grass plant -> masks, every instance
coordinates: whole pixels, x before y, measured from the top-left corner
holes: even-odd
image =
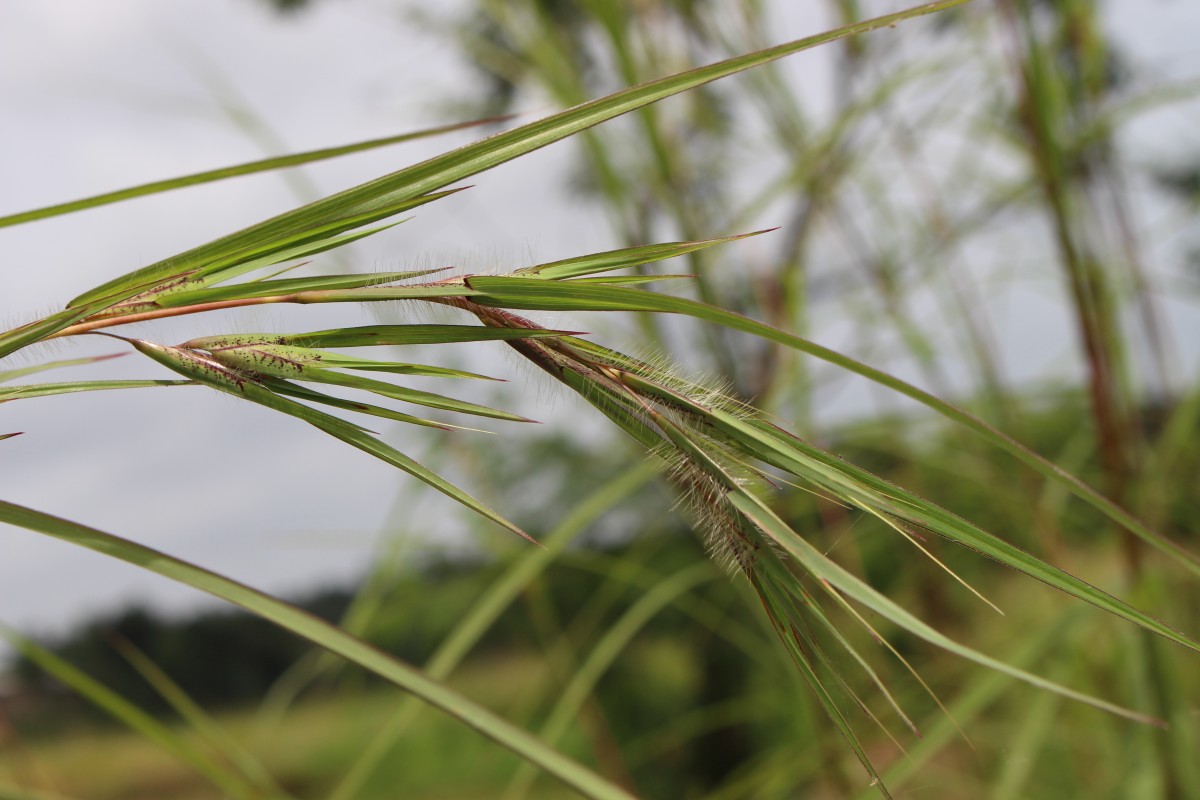
[[[1164,476],[1189,458],[1197,401],[1174,405],[1157,441],[1143,431],[1139,386],[1120,321],[1120,298],[1136,306],[1153,351],[1149,381],[1168,382],[1168,349],[1131,234],[1111,250],[1103,221],[1132,232],[1106,119],[1105,53],[1090,4],[1064,2],[1047,11],[1013,0],[986,7],[943,0],[862,22],[852,1],[830,3],[842,26],[786,45],[763,46],[762,11],[752,2],[710,17],[685,4],[665,5],[642,27],[630,27],[618,2],[594,0],[575,16],[552,3],[484,3],[461,39],[506,92],[530,76],[569,108],[332,195],[111,280],[70,300],[62,310],[0,334],[0,358],[52,339],[106,335],[177,374],[176,379],[28,382],[29,376],[90,361],[70,359],[0,372],[0,403],[61,394],[149,387],[207,387],[297,419],[401,470],[529,544],[420,669],[374,647],[364,637],[386,603],[368,592],[340,628],[229,578],[85,524],[0,500],[0,521],[121,559],[239,606],[431,704],[524,761],[506,781],[506,798],[540,793],[539,770],[586,798],[638,797],[654,742],[624,752],[592,698],[645,628],[670,609],[761,667],[760,699],[716,698],[670,730],[701,742],[733,720],[779,719],[789,736],[719,779],[706,797],[783,797],[806,785],[836,796],[883,795],[941,769],[964,781],[945,797],[976,796],[949,743],[990,712],[1002,716],[1017,755],[979,781],[994,797],[1024,797],[1059,716],[1086,704],[1116,717],[1082,746],[1102,755],[1103,739],[1132,729],[1143,761],[1124,774],[1074,772],[1073,790],[1138,786],[1150,797],[1200,797],[1194,762],[1196,620],[1169,599],[1196,596],[1195,520],[1175,524]],[[507,347],[609,419],[647,458],[582,501],[548,535],[528,530],[355,420],[391,420],[448,434],[457,427],[530,421],[509,411],[367,375],[432,376],[474,381],[495,376],[360,355],[360,348],[479,342]],[[462,191],[461,181],[570,136],[581,138],[589,182],[626,245],[495,275],[417,271],[279,277],[307,260],[398,224],[397,216]],[[900,25],[897,40],[929,14],[971,43],[1000,28],[1010,73],[976,75],[986,85],[1009,79],[1018,87],[1022,128],[992,134],[1028,160],[1030,170],[953,219],[932,191],[923,196],[930,234],[886,245],[861,228],[846,197],[855,194],[877,219],[903,211],[860,167],[855,137],[879,136],[913,158],[904,168],[924,180],[911,130],[957,113],[935,99],[904,108],[911,83],[956,63],[953,47],[935,48],[930,64],[895,64],[893,53],[858,35]],[[990,325],[976,314],[970,282],[952,273],[969,229],[985,225],[1019,198],[1051,227],[1086,369],[1087,447],[1098,453],[1099,474],[1074,475],[1071,441],[1023,440],[1027,420],[1001,372]],[[933,412],[919,422],[946,439],[927,468],[918,446],[901,445],[914,483],[953,498],[930,472],[982,474],[996,484],[979,505],[1032,504],[1012,514],[1025,533],[971,521],[950,502],[876,474],[868,462],[896,456],[879,450],[843,459],[822,443],[814,400],[819,368],[856,376]],[[911,360],[927,386],[951,385],[907,295],[932,284],[937,307],[957,322],[982,398],[970,408],[817,342],[811,299],[820,289],[813,261],[819,220],[840,231],[863,270],[864,294],[846,305],[872,308],[894,336],[879,357]],[[560,619],[538,582],[589,523],[661,473],[722,572],[701,561],[658,571],[638,552],[599,568],[615,588],[570,625]],[[126,654],[182,716],[201,745],[142,713],[44,648],[13,635],[28,657],[185,761],[227,797],[288,797],[290,792],[134,648]],[[561,685],[553,701],[514,720],[454,690],[445,682],[503,610],[523,596]],[[215,332],[175,345],[114,332],[131,323],[278,304],[379,304],[404,300],[459,314],[457,324],[356,325],[298,333]],[[632,313],[648,342],[661,346],[678,336],[678,318],[703,324],[685,346],[728,381],[722,385],[526,317],[526,312]],[[756,135],[787,156],[779,176],[722,205],[708,189],[731,186],[728,152],[742,137],[712,82],[745,72],[737,108],[758,108]],[[174,179],[0,218],[0,228],[260,170],[276,169],[457,128],[451,126]],[[790,92],[778,60],[817,46],[841,46],[833,122],[819,131]],[[999,658],[988,629],[1015,590],[948,543],[1021,574],[1020,587],[1057,589],[1047,614]],[[339,800],[360,797],[417,717],[412,698],[400,703],[337,782],[324,788]],[[1075,519],[1122,542],[1119,580],[1087,580],[1059,565],[1075,548]],[[719,263],[760,233],[742,229],[765,208],[787,210],[773,269],[729,276]],[[910,549],[834,553],[826,535],[854,515]],[[317,656],[296,666],[263,709],[260,722],[283,720],[300,690],[340,662]],[[594,98],[588,53],[596,46],[623,86]],[[705,591],[724,573],[735,580],[726,608],[705,601]],[[1000,704],[1015,681],[1045,691],[1024,704]],[[1109,665],[1082,643],[1098,632],[1117,660]],[[688,275],[658,274],[651,264],[683,259]],[[890,67],[869,93],[855,91],[863,74]],[[1066,649],[1085,665],[1071,670],[1047,654]],[[968,671],[928,647],[989,669]],[[713,53],[729,56],[698,67],[684,61]],[[691,103],[685,112],[658,102],[677,95]],[[627,583],[639,597],[614,613]]]

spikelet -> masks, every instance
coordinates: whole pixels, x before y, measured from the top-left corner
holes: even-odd
[[[243,395],[250,379],[246,374],[230,368],[206,355],[195,351],[177,347],[166,346],[143,340],[129,339],[129,343],[140,352],[170,369],[187,377],[233,394]]]
[[[760,539],[727,499],[727,486],[719,479],[697,464],[695,460],[682,450],[668,442],[664,442],[652,451],[668,465],[667,478],[680,494],[676,505],[690,520],[694,529],[700,533],[709,555],[719,566],[730,572],[739,571],[748,575],[752,573],[757,551],[761,545]]]
[[[160,308],[159,300],[172,295],[203,287],[206,283],[203,279],[194,277],[194,271],[189,271],[151,287],[121,302],[102,310],[92,317],[98,319],[116,317],[150,311]]]
[[[664,359],[642,360],[580,340],[572,340],[568,346],[550,343],[561,363],[570,361],[571,354],[579,359],[574,366],[579,390],[590,402],[651,447],[651,452],[666,462],[668,479],[680,492],[680,504],[702,536],[711,557],[727,569],[751,573],[762,540],[754,527],[727,500],[727,492],[734,487],[755,489],[766,484],[763,474],[743,462],[721,439],[703,412],[716,409],[747,419],[755,412],[729,395],[724,385],[710,380],[680,377]],[[646,431],[656,432],[652,444]]]
[[[759,412],[751,406],[733,396],[731,383],[727,380],[701,374],[683,375],[678,364],[663,352],[647,350],[636,357],[588,342],[581,345],[589,357],[606,364],[635,374],[672,392],[683,396],[699,405],[728,413],[740,420],[758,416]]]
[[[761,491],[769,483],[763,473],[747,463],[728,445],[710,417],[715,410],[743,419],[757,418],[758,412],[730,395],[727,385],[706,378],[682,378],[665,357],[652,355],[639,359],[580,338],[566,337],[559,339],[510,341],[511,348],[560,382],[574,390],[668,465],[667,476],[680,492],[679,502],[704,540],[711,557],[725,568],[752,574],[758,550],[764,546],[761,534],[726,498],[733,488]],[[476,305],[468,299],[456,298],[441,301],[476,314],[484,323],[516,327],[538,327],[505,309]]]
[[[261,343],[210,349],[211,358],[221,364],[232,370],[253,373],[286,379],[301,377],[307,366],[318,363],[323,359],[321,352],[306,348],[284,345]]]

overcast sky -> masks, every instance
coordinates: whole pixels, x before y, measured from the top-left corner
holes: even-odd
[[[282,19],[251,0],[6,0],[0,7],[0,215],[153,180],[260,158],[264,148],[223,113],[214,87],[226,82],[291,152],[344,143],[450,122],[439,98],[456,97],[474,80],[447,44],[407,25],[389,0],[324,2],[309,13]],[[413,480],[306,425],[208,391],[185,389],[69,396],[0,405],[0,433],[22,429],[27,435],[0,444],[0,496],[134,539],[269,591],[288,593],[357,576],[370,561],[400,485],[413,489]],[[296,194],[279,176],[268,175],[170,193],[1,231],[0,321],[9,326],[56,309],[67,299],[114,276],[297,205]],[[486,174],[471,191],[420,210],[414,221],[371,240],[348,257],[355,268],[388,269],[455,263],[470,269],[503,269],[617,246],[610,233],[587,209],[560,201],[571,146],[564,144]],[[18,529],[0,526],[0,621],[34,633],[57,630],[81,616],[139,599],[174,610],[196,603],[199,594],[122,564]],[[1130,50],[1172,78],[1200,75],[1200,4],[1175,0],[1110,2],[1109,23]],[[330,162],[304,171],[322,195],[403,166],[472,138],[463,133]],[[1144,144],[1200,153],[1194,104],[1191,116],[1175,111],[1150,119],[1134,132]],[[311,330],[338,324],[367,324],[369,317],[312,308],[257,313],[244,328]],[[404,502],[412,533],[461,541],[461,530],[429,507],[428,492],[411,491]],[[824,26],[819,14],[785,3],[777,40],[799,38]],[[68,376],[163,376],[157,368],[130,357]],[[18,366],[57,354],[113,352],[113,343],[99,341],[40,349],[4,362]],[[515,380],[506,397],[515,405],[530,372],[517,370],[497,344],[493,372]],[[213,332],[213,323],[188,320],[154,329],[167,341]],[[389,442],[453,467],[453,453],[432,451],[389,429]],[[820,84],[820,53],[789,67],[795,79]],[[570,400],[533,415],[553,420],[571,416]],[[1200,330],[1180,316],[1183,331]]]

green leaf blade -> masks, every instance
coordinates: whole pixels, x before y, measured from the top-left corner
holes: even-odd
[[[592,284],[581,286],[518,278],[472,276],[467,283],[481,294],[471,301],[484,305],[535,310],[572,311],[643,311],[682,314],[763,338],[798,350],[862,376],[912,399],[971,430],[985,440],[1008,453],[1046,478],[1061,485],[1148,544],[1200,576],[1200,557],[1152,530],[1077,478],[977,417],[913,385],[835,351],[756,320],[694,300],[624,287]]]
[[[826,557],[793,531],[760,500],[745,492],[731,491],[728,496],[733,505],[814,576],[913,634],[950,652],[1038,687],[1124,717],[1148,724],[1162,724],[1159,720],[1074,690],[1012,666],[965,646],[937,631]]]
[[[718,245],[762,234],[775,229],[771,229],[701,241],[663,243],[629,248],[625,248],[518,269],[512,274],[548,280],[562,280],[643,265],[692,253]]]
[[[249,785],[235,772],[226,768],[213,759],[204,751],[195,747],[171,728],[50,651],[5,626],[0,626],[0,636],[39,667],[123,724],[175,755],[218,788],[239,800],[252,800],[258,793],[255,788]],[[0,506],[0,519],[4,509]]]
[[[641,84],[479,141],[296,209],[117,279],[78,297],[72,306],[111,295],[116,303],[129,287],[167,278],[197,268],[211,269],[214,262],[269,246],[282,237],[329,224],[331,220],[384,208],[392,210],[358,224],[381,219],[423,196],[605,122],[666,98],[813,47],[960,5],[968,0],[944,0],[868,20]]]
[[[258,281],[182,292],[163,297],[157,301],[158,306],[166,308],[221,302],[229,300],[288,295],[299,292],[340,289],[353,289],[372,286],[378,286],[429,274],[441,270],[423,270],[419,271],[378,273],[365,275],[329,275]]]
[[[523,530],[455,485],[398,450],[377,439],[360,426],[276,394],[266,386],[194,351],[164,346],[141,340],[127,340],[135,349],[170,369],[219,390],[300,419],[329,434],[412,475],[464,506],[535,544],[536,540]]]
[[[24,399],[74,393],[123,389],[197,385],[195,381],[161,380],[102,380],[100,381],[89,381],[20,385],[0,388],[0,403]]]
[[[394,345],[457,343],[550,337],[574,335],[566,331],[497,328],[467,325],[413,324],[409,325],[381,325],[334,329],[298,334],[253,334],[248,336],[263,336],[266,340],[294,346],[331,348]],[[183,346],[209,349],[206,345],[194,340]]]
[[[259,160],[238,165],[195,173],[175,178],[156,181],[107,193],[0,217],[0,228],[17,225],[172,190],[269,171],[299,166],[310,163],[491,123],[502,122],[507,116],[438,126],[432,128],[350,144]]]
[[[523,730],[451,690],[411,666],[304,611],[237,582],[155,550],[70,521],[0,500],[0,522],[42,533],[146,569],[239,606],[369,670],[421,698],[508,749],[533,762],[586,797],[596,800],[634,800],[630,794],[566,757]]]

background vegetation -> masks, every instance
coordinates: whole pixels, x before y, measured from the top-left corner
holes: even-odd
[[[552,323],[619,346],[700,382],[717,410],[747,401],[814,444],[956,514],[1194,637],[1200,602],[1194,560],[1154,536],[1196,553],[1199,398],[1186,334],[1194,331],[1195,268],[1186,260],[1197,184],[1187,163],[1128,156],[1123,130],[1153,108],[1190,108],[1191,90],[1142,73],[1121,54],[1091,2],[972,2],[885,32],[838,41],[828,91],[812,96],[785,60],[581,133],[574,190],[614,230],[614,248],[699,240],[780,225],[770,236],[684,253],[664,296],[692,296],[844,351],[955,402],[1097,490],[1142,526],[1035,472],[964,426],[849,382],[847,372],[772,341],[660,314],[600,314]],[[639,797],[870,797],[884,784],[898,797],[1200,797],[1200,672],[1197,654],[921,530],[935,527],[817,484],[800,487],[775,464],[770,509],[819,551],[958,643],[1167,724],[1162,727],[1106,713],[969,663],[878,613],[869,617],[896,656],[877,646],[854,608],[816,600],[830,579],[789,566],[798,613],[761,586],[729,573],[737,552],[710,560],[688,524],[712,509],[682,515],[636,441],[587,431],[472,441],[465,484],[539,535],[547,549],[497,545],[494,525],[467,559],[429,558],[410,542],[385,553],[353,597],[308,598],[303,603],[511,720]],[[573,797],[573,793],[467,729],[425,712],[366,672],[312,651],[257,619],[230,616],[172,624],[135,611],[56,645],[57,656],[130,703],[120,706],[49,653],[27,643],[0,772],[3,796]],[[419,23],[457,43],[479,68],[478,93],[460,99],[455,119],[507,113],[538,97],[565,107],[664,75],[776,44],[771,9],[752,3],[521,2],[473,4],[467,17],[422,16]],[[176,762],[106,728],[53,687],[64,682],[175,754]],[[906,534],[1004,612],[999,616],[906,541]],[[827,4],[838,25],[862,19],[868,10],[849,0]],[[826,687],[853,731],[856,753],[816,687]],[[601,407],[636,437],[638,424]],[[172,721],[159,729],[132,708]],[[187,699],[222,713],[216,723]]]

